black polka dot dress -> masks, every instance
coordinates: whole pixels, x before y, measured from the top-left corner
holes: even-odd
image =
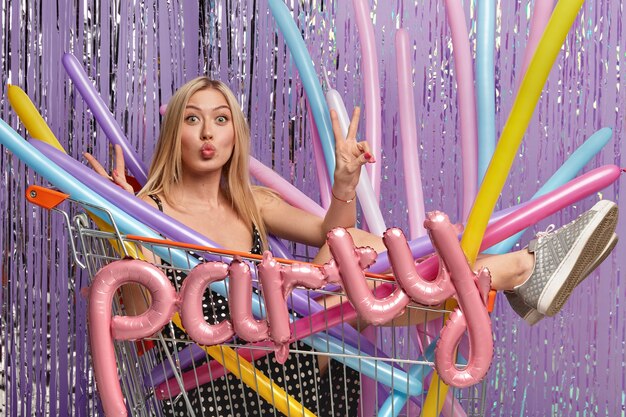
[[[302,352],[297,354],[291,353],[285,364],[279,364],[275,359],[273,352],[253,362],[255,369],[269,378],[309,410],[319,416],[356,416],[360,390],[359,373],[334,360],[330,361],[328,368],[320,372],[316,357],[309,346],[299,341],[290,345],[290,349]],[[181,395],[162,402],[162,413],[167,416],[188,416],[190,407],[196,416],[281,416],[282,414],[238,378],[229,373],[221,377],[187,392],[187,400]],[[203,297],[204,318],[211,325],[230,318],[227,300],[219,294],[207,290]],[[188,346],[188,336],[171,323],[163,331],[169,353],[175,358],[174,354]],[[185,278],[185,274],[176,270],[169,270],[168,277],[179,290]],[[250,253],[261,254],[261,239],[257,229],[253,227],[253,247]],[[161,348],[156,352],[160,360],[166,360],[166,354]],[[161,211],[163,211],[161,201],[153,197]],[[243,344],[247,342],[236,339],[230,343]],[[206,365],[206,361],[196,364],[196,369]]]

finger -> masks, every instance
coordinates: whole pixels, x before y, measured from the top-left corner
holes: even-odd
[[[86,152],[83,155],[94,171],[100,175],[106,178],[112,179],[111,177],[102,166],[90,153]]]
[[[128,191],[127,188],[129,187],[131,188],[126,179],[125,170],[125,163],[124,158],[123,151],[120,145],[116,144],[114,147],[115,151],[115,168],[113,172],[113,178],[116,183],[121,186]]]
[[[344,139],[337,113],[335,110],[331,110],[330,112],[333,131],[335,138],[335,144],[336,148],[340,147],[344,140]]]
[[[362,142],[357,142],[356,146],[360,153],[371,153],[369,145],[367,141],[360,141]]]
[[[112,178],[115,183],[125,188],[128,184],[126,180],[126,176],[122,173],[121,173],[116,169],[114,169],[113,172]]]
[[[347,137],[352,139],[356,138],[356,136],[358,129],[360,114],[360,107],[356,106],[354,109],[351,121],[349,127]]]
[[[124,177],[125,175],[126,170],[125,169],[125,165],[124,156],[122,148],[119,144],[114,145],[115,151],[115,157],[116,161],[115,170],[116,168],[118,174]]]
[[[355,157],[357,157],[364,153],[363,148],[364,150],[364,147],[363,142],[357,142],[359,143],[355,143],[354,147],[351,148],[352,155]]]
[[[113,184],[127,192],[132,193],[130,194],[135,194],[133,187],[129,184],[125,182],[123,183],[116,180],[113,180]]]
[[[363,153],[359,155],[356,159],[356,163],[357,162],[359,166],[363,165],[369,162],[371,162],[372,156],[368,151],[367,153]]]
[[[126,175],[122,172],[121,172],[116,169],[114,169],[112,174],[112,178],[115,183],[120,186],[126,189],[127,185],[128,187],[129,185],[126,179]]]
[[[368,142],[364,141],[361,142],[358,142],[356,146],[359,152],[359,154],[354,156],[364,155],[366,161],[371,163],[375,163],[375,159],[371,151]]]

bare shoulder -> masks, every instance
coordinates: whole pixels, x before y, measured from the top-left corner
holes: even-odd
[[[138,198],[155,208],[159,208],[158,207],[156,203],[152,198],[147,195],[145,195]]]
[[[272,207],[284,201],[279,194],[269,188],[260,186],[253,186],[252,189],[253,195],[256,203],[261,210],[266,207]]]

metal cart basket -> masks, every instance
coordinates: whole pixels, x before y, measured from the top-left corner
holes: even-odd
[[[247,343],[236,337],[210,350],[200,346],[172,321],[156,334],[138,341],[114,341],[119,382],[129,414],[135,416],[188,415],[203,416],[240,415],[365,415],[368,409],[379,415],[418,416],[428,391],[439,387],[428,386],[433,367],[432,347],[437,337],[432,331],[442,326],[442,310],[409,304],[405,322],[366,329],[352,315],[333,320],[323,312],[348,300],[339,286],[329,286],[319,290],[296,289],[296,293],[318,306],[309,310],[312,316],[316,311],[321,320],[307,322],[307,316],[290,303],[289,312],[294,322],[288,360],[283,366],[267,358],[274,358],[274,346],[267,342]],[[50,200],[44,197],[57,192],[32,186],[26,193],[30,201],[60,213],[65,217],[75,261],[93,277],[104,267],[125,258],[141,258],[168,277],[178,293],[185,276],[197,265],[209,260],[230,264],[234,258],[249,265],[252,271],[252,296],[264,316],[264,293],[255,273],[262,256],[221,250],[165,240],[121,234],[107,210],[70,200],[70,204],[80,203],[90,215],[80,213],[70,220],[67,208],[57,208],[65,196]],[[450,388],[447,398],[438,398],[444,405],[443,416],[483,416],[485,409],[485,381],[464,390]],[[113,301],[113,315],[132,315],[139,301],[149,305],[147,293],[140,288],[127,287],[117,291]],[[212,312],[207,319],[217,322],[223,319],[220,312],[228,311],[226,298],[207,289],[204,300],[205,312]],[[368,275],[372,288],[394,281],[388,276]],[[269,397],[261,393],[259,382],[265,376],[269,384]],[[389,369],[392,375],[390,385],[377,381]],[[251,369],[253,383],[242,383],[241,375]],[[365,334],[356,344],[350,339],[352,330]],[[411,392],[414,383],[422,388],[414,395],[402,397],[402,393]],[[284,395],[288,400],[287,408],[274,407]],[[104,222],[90,213],[109,218]],[[376,346],[373,353],[367,342]]]

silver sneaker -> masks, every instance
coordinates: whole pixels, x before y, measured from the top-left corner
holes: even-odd
[[[540,235],[529,243],[528,251],[535,254],[535,262],[534,269],[529,278],[522,284],[514,288],[514,292],[521,298],[524,303],[544,315],[553,316],[562,308],[574,289],[589,273],[590,266],[598,259],[608,244],[616,227],[618,215],[618,209],[616,203],[606,200],[601,200],[589,210],[570,223],[553,232]]]
[[[504,291],[511,308],[531,326],[537,323],[545,317],[544,315],[540,313],[534,308],[524,303],[521,297],[520,297],[513,291]],[[599,266],[600,266],[612,251],[618,242],[618,236],[614,232],[609,242],[600,255],[588,268],[582,276],[579,282],[574,286],[577,286],[590,274]]]

